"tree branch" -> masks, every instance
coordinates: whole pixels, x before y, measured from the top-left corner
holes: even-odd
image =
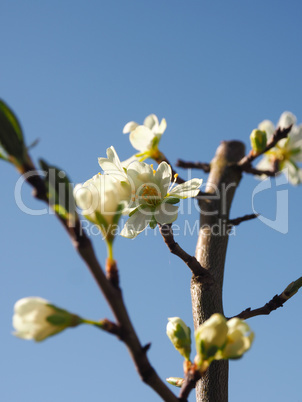
[[[142,380],[152,388],[164,401],[171,402],[178,402],[178,399],[160,378],[150,363],[147,357],[146,352],[148,348],[143,347],[140,342],[132,324],[124,303],[121,290],[118,285],[107,279],[95,255],[91,241],[84,232],[79,219],[76,220],[76,224],[71,227],[68,221],[56,214],[58,218],[68,232],[74,247],[84,261],[108,303],[113,313],[120,328],[119,335],[120,339],[126,344],[130,355]],[[51,206],[48,199],[44,182],[35,169],[31,166],[26,168],[24,173],[31,173],[28,175],[25,174],[25,178],[34,189],[34,197],[45,202]]]
[[[251,166],[252,165],[246,165],[242,167],[242,171],[243,171],[246,173],[252,174],[258,176],[265,175],[270,177],[274,177],[278,171],[278,169],[274,170],[260,170]]]
[[[199,371],[194,369],[196,368],[195,367],[193,363],[192,367],[187,374],[183,384],[180,391],[179,398],[181,402],[187,400],[188,397],[191,391],[196,387],[196,383],[201,377],[201,375]]]
[[[202,283],[209,283],[209,284],[213,283],[213,279],[211,274],[207,270],[202,267],[195,257],[190,255],[184,251],[174,239],[172,225],[170,224],[166,224],[164,225],[159,225],[160,232],[165,242],[171,253],[175,254],[177,256],[184,261],[191,271],[194,276],[199,277]]]
[[[286,128],[282,128],[278,127],[275,131],[273,135],[271,137],[264,150],[258,153],[255,153],[252,149],[249,153],[249,154],[242,158],[237,164],[238,167],[243,171],[249,170],[251,166],[251,164],[256,158],[265,153],[275,146],[281,139],[286,138],[291,130],[292,126],[292,125]]]
[[[250,214],[234,219],[228,220],[228,224],[231,224],[233,226],[238,226],[240,223],[257,218],[260,215],[258,214]]]
[[[236,164],[244,157],[245,151],[244,144],[238,141],[223,141],[218,148],[214,157],[211,162],[211,169],[205,190],[209,197],[199,197],[200,217],[200,227],[195,256],[201,265],[210,272],[216,282],[210,287],[202,283],[193,275],[191,282],[191,293],[194,324],[195,330],[214,313],[224,314],[222,293],[225,261],[229,232],[223,229],[223,222],[228,222],[230,209],[235,191],[243,174]],[[196,402],[228,401],[228,360],[214,361],[207,371],[196,384]]]
[[[187,162],[183,160],[179,159],[178,160],[176,163],[176,166],[181,168],[188,169],[192,168],[193,169],[199,169],[204,171],[205,173],[209,173],[210,171],[210,165],[209,163],[195,162]]]
[[[241,319],[246,319],[261,315],[269,315],[273,311],[283,306],[283,304],[291,298],[295,294],[296,294],[299,289],[302,285],[302,277],[297,280],[289,285],[287,287],[280,295],[276,295],[267,303],[263,307],[252,310],[249,308],[246,309],[239,314],[235,316]]]

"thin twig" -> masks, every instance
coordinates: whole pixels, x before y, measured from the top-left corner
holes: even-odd
[[[159,225],[160,232],[164,239],[165,243],[171,252],[183,260],[190,269],[192,271],[193,275],[198,276],[202,278],[202,282],[213,283],[213,278],[209,271],[202,267],[195,257],[190,255],[184,251],[174,239],[172,225],[170,224],[166,224],[164,225]]]
[[[275,176],[278,172],[278,170],[260,170],[251,166],[246,165],[246,166],[243,167],[243,171],[246,173],[252,174],[257,176],[261,176],[264,175],[270,177],[275,177]]]
[[[210,165],[209,163],[195,162],[189,162],[179,159],[178,160],[176,163],[176,166],[181,168],[188,169],[197,169],[202,170],[206,173],[209,173],[210,171]]]
[[[297,280],[298,281],[293,282],[280,294],[275,296],[267,303],[262,307],[252,310],[251,308],[247,308],[237,315],[233,316],[242,319],[246,319],[261,315],[269,315],[273,311],[283,306],[283,304],[291,298],[298,290],[301,285],[302,277]]]
[[[257,218],[260,215],[258,214],[250,214],[234,219],[228,220],[228,224],[231,224],[233,226],[238,226],[240,223]]]
[[[278,127],[275,131],[264,150],[258,153],[255,153],[252,149],[249,154],[242,158],[237,164],[238,167],[243,171],[249,170],[251,168],[251,164],[256,158],[265,153],[275,146],[281,139],[286,138],[291,130],[292,126],[291,124],[290,126],[286,128],[282,128]]]
[[[191,370],[187,373],[185,380],[181,388],[179,396],[180,401],[186,401],[191,391],[195,388],[196,384],[196,383],[201,377],[201,375],[199,371],[195,369],[195,366],[193,365]]]

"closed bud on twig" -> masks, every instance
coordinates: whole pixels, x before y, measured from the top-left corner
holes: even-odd
[[[177,387],[181,387],[183,384],[184,383],[184,379],[179,377],[170,377],[165,380],[168,382],[168,383]]]
[[[195,332],[196,348],[197,354],[203,357],[203,360],[206,360],[214,356],[218,350],[222,348],[225,344],[227,339],[227,334],[228,328],[226,319],[220,314],[217,313],[212,315],[209,319],[199,326]]]
[[[302,277],[300,277],[300,278],[293,282],[288,285],[286,289],[285,289],[283,293],[284,293],[287,298],[290,298],[295,295],[302,286]]]
[[[51,304],[47,300],[37,297],[27,297],[17,301],[14,307],[13,325],[16,330],[14,335],[23,339],[30,340],[34,340],[38,342],[58,333],[69,327],[74,327],[82,323],[84,321],[78,316],[70,313]]]
[[[265,148],[267,144],[267,136],[266,132],[258,129],[254,129],[251,134],[250,136],[251,146],[253,150],[256,154],[261,153]]]
[[[187,360],[189,360],[191,351],[191,331],[189,327],[187,327],[185,323],[178,317],[167,318],[169,321],[167,325],[166,331],[167,335],[178,352]]]

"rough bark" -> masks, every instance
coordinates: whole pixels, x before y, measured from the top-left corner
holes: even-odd
[[[222,293],[225,259],[228,241],[228,234],[232,230],[232,226],[228,224],[229,213],[234,194],[241,178],[241,171],[233,165],[244,157],[245,149],[244,144],[238,141],[221,142],[217,150],[214,158],[211,163],[211,168],[205,191],[206,194],[199,197],[200,217],[200,230],[195,255],[200,264],[214,276],[215,285],[202,284],[198,277],[192,276],[191,291],[194,325],[195,329],[213,314],[218,312],[224,315],[223,308]],[[226,402],[228,398],[228,361],[220,361],[212,363],[208,371],[196,386],[196,402]]]

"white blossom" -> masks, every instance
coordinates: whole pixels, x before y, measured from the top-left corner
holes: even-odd
[[[262,170],[272,170],[276,163],[280,172],[282,171],[287,174],[289,181],[294,185],[300,184],[302,181],[302,170],[297,164],[302,161],[302,125],[296,125],[296,118],[291,112],[284,112],[281,116],[277,125],[277,127],[286,128],[293,124],[293,126],[287,137],[279,141],[274,147],[264,154],[264,156],[257,166],[257,169]],[[265,120],[259,124],[258,128],[261,130],[266,131],[268,138],[275,132],[275,126],[270,120]]]
[[[16,331],[14,335],[20,338],[28,340],[42,341],[48,337],[54,335],[68,327],[77,325],[81,323],[80,317],[58,308],[46,300],[38,297],[27,297],[16,302],[14,307],[13,326]]]
[[[149,165],[143,162],[132,162],[127,170],[127,175],[131,188],[131,198],[129,206],[130,210],[130,217],[123,229],[121,235],[128,238],[134,238],[149,225],[154,228],[157,223],[162,225],[171,223],[176,220],[178,213],[178,206],[174,205],[181,199],[198,196],[199,188],[202,183],[202,179],[193,179],[174,187],[175,182],[170,186],[172,175],[171,167],[165,162],[160,163],[156,171]]]
[[[130,189],[127,182],[122,182],[116,178],[116,172],[114,172],[112,176],[108,175],[97,174],[83,184],[76,185],[74,189],[74,195],[77,205],[83,210],[82,213],[87,219],[98,226],[107,237],[110,233],[110,229],[117,223],[123,209],[127,205],[130,194]]]
[[[139,124],[133,121],[128,122],[124,127],[123,134],[130,133],[129,139],[132,145],[135,149],[139,151],[135,156],[123,162],[123,166],[127,167],[133,160],[143,161],[148,158],[158,158],[160,155],[158,148],[159,141],[167,126],[166,120],[163,118],[160,124],[156,115],[152,114],[145,118],[143,125],[139,125]]]
[[[251,346],[254,339],[254,334],[246,322],[236,317],[228,321],[227,324],[228,329],[227,336],[226,346],[224,348],[221,352],[221,358],[226,359],[236,359],[241,357],[246,351],[250,349]]]

